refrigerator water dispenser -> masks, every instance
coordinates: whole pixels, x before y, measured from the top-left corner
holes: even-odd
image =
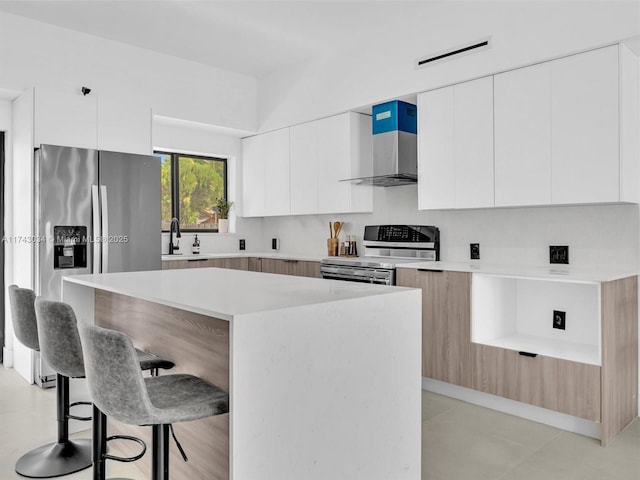
[[[87,226],[54,226],[54,269],[79,268],[87,268]]]

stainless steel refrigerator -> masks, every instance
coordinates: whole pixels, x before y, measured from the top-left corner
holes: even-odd
[[[50,299],[62,300],[62,277],[77,274],[119,272],[161,269],[161,234],[160,161],[158,157],[46,145],[42,145],[35,153],[35,220],[34,231],[36,240],[34,265],[35,293]],[[55,383],[55,373],[37,356],[34,363],[36,384],[46,387]]]

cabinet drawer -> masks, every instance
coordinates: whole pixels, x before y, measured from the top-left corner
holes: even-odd
[[[473,388],[477,390],[553,410],[598,422],[601,418],[601,370],[599,366],[542,356],[531,357],[522,355],[516,351],[472,343],[473,373]]]

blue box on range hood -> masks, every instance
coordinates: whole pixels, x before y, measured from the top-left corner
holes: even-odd
[[[417,134],[417,110],[415,105],[397,100],[396,100],[372,106],[372,132],[374,135],[393,131],[402,131],[410,133]]]

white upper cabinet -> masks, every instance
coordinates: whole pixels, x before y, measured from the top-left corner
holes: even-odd
[[[242,214],[246,217],[289,214],[289,132],[287,128],[243,139],[243,203]]]
[[[267,134],[263,152],[265,167],[264,179],[266,183],[265,188],[265,214],[274,216],[290,214],[290,202],[289,175],[290,163],[289,140],[289,129],[281,129]]]
[[[455,164],[455,208],[471,208],[490,207],[494,205],[494,154],[493,131],[493,77],[485,77],[476,80],[456,85],[454,89],[455,101],[455,144],[454,148]]]
[[[152,154],[152,117],[151,108],[114,101],[93,95],[72,94],[37,88],[34,92],[34,147],[44,144],[142,154]]]
[[[418,187],[419,209],[480,208],[494,206],[493,106],[493,77],[484,78],[431,91],[418,95]]]
[[[548,62],[495,75],[494,81],[495,149],[495,206],[530,205],[547,205],[551,202],[551,66]]]
[[[244,197],[243,216],[297,215],[308,214],[327,214],[372,211],[372,191],[370,186],[361,186],[341,180],[370,175],[371,169],[371,120],[369,116],[348,112],[307,123],[243,139],[243,185]]]
[[[555,205],[621,202],[638,202],[640,198],[640,138],[638,59],[625,45],[614,45],[503,73],[481,79],[423,93],[418,96],[419,178],[419,209],[471,208],[489,206]]]
[[[80,94],[73,94],[51,91],[39,88],[34,91],[34,147],[46,144],[95,149],[98,144],[97,117],[97,101],[95,96],[84,96]]]
[[[417,103],[418,117],[417,123],[418,131],[417,139],[418,143],[418,209],[430,209],[453,208],[455,204],[454,133],[454,86],[431,91],[418,95]]]
[[[152,140],[152,113],[150,107],[122,103],[98,97],[97,115],[98,149],[105,150],[149,155],[153,153]]]
[[[318,200],[319,196],[318,187],[318,164],[320,160],[318,153],[318,128],[314,121],[290,127],[290,181],[291,215],[312,214],[318,212]]]
[[[620,174],[619,163],[619,78],[618,45],[564,58],[551,62],[551,100],[552,204],[616,202],[620,200],[619,189]]]

